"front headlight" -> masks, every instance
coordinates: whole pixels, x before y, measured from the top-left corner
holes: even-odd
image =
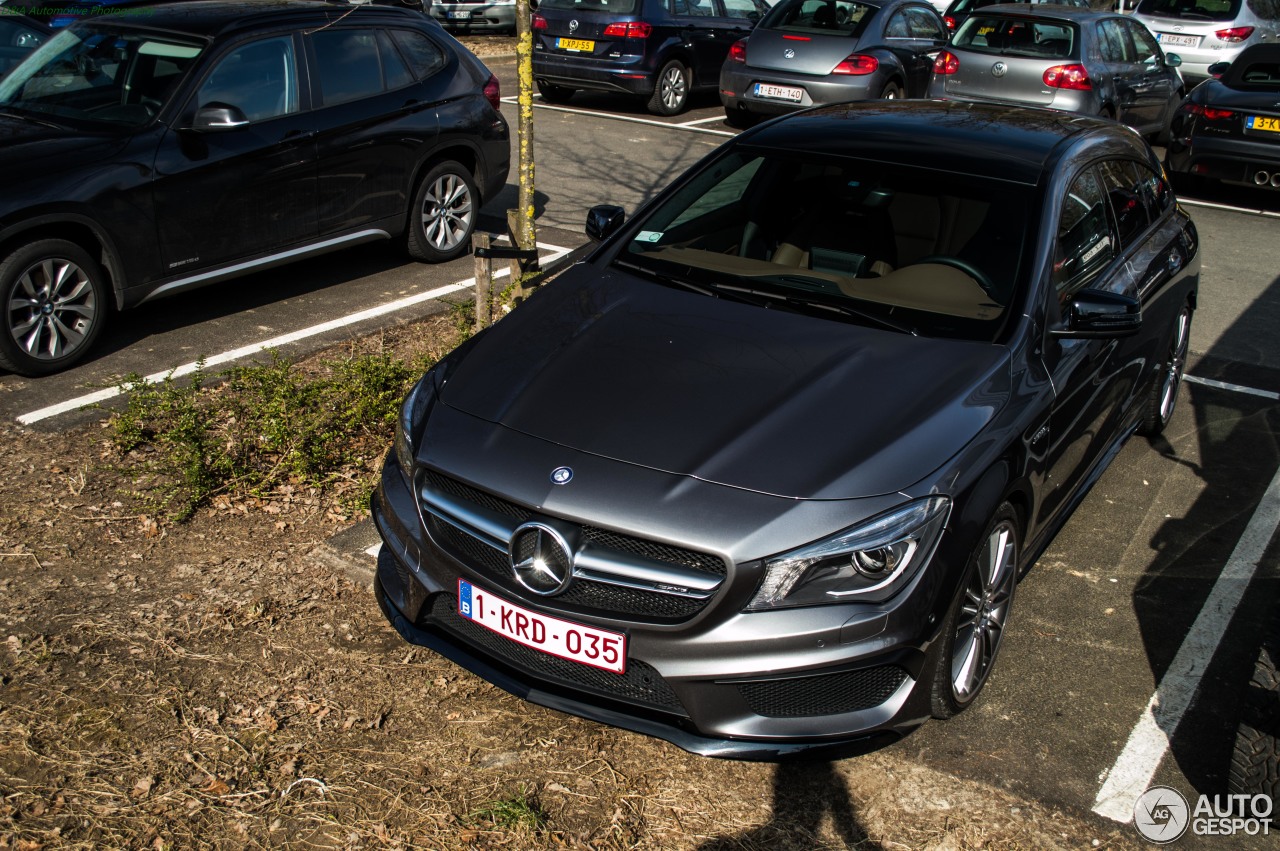
[[[947,521],[951,504],[948,497],[934,496],[920,499],[823,540],[765,560],[765,578],[746,611],[848,602],[880,602],[890,597],[906,584],[931,557]]]
[[[439,371],[436,367],[426,373],[414,386],[403,401],[398,419],[394,443],[395,457],[406,480],[411,480],[417,441],[427,414],[436,397]]]

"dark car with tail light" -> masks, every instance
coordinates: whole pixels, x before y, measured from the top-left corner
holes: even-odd
[[[1180,106],[1172,122],[1165,160],[1167,170],[1187,182],[1212,180],[1271,189],[1280,189],[1280,44],[1260,44],[1247,48],[1232,62],[1210,66],[1209,71],[1220,76],[1198,85]]]
[[[533,39],[532,72],[542,100],[548,103],[565,103],[579,90],[624,93],[643,100],[651,113],[671,116],[685,110],[692,92],[714,89],[730,46],[747,35],[770,8],[763,0],[541,0],[532,19]]]
[[[716,756],[772,760],[803,751],[847,754],[892,741],[932,717],[952,717],[1001,682],[989,680],[1006,630],[1033,627],[1013,615],[1016,585],[1133,433],[1160,434],[1175,414],[1201,269],[1196,229],[1172,195],[1150,146],[1116,122],[1052,111],[944,101],[894,100],[820,106],[750,128],[714,151],[628,219],[618,206],[593,207],[585,228],[601,245],[510,314],[442,359],[407,395],[371,508],[381,539],[373,593],[399,633],[524,699]],[[1067,670],[1056,673],[1057,690],[1095,672]]]
[[[961,23],[949,46],[936,57],[929,92],[931,97],[1050,108],[1087,115],[1110,117],[1153,138],[1162,137],[1185,91],[1177,69],[1182,60],[1175,54],[1165,54],[1148,29],[1129,16],[1056,5],[1004,4],[982,8]]]
[[[720,73],[720,96],[729,125],[746,128],[764,116],[776,115],[816,105],[854,100],[912,98],[924,97],[935,55],[949,36],[934,7],[922,0],[781,0],[759,24],[750,37],[733,45]]]

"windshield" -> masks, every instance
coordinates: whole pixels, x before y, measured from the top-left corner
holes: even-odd
[[[953,38],[953,44],[959,48],[1005,56],[1019,56],[1050,59],[1071,58],[1075,56],[1076,26],[1068,22],[1025,18],[1009,18],[987,15],[975,15],[963,23]]]
[[[183,75],[203,49],[200,45],[150,33],[76,27],[62,31],[36,50],[0,83],[0,109],[37,114],[46,118],[80,124],[139,126],[148,123],[171,97]]]
[[[851,0],[781,0],[763,18],[758,26],[768,29],[799,33],[859,36],[880,7]]]
[[[1142,0],[1136,11],[1140,14],[1168,18],[1180,18],[1189,20],[1212,21],[1233,21],[1240,12],[1241,0],[1182,0]]]
[[[1016,296],[1024,243],[1031,226],[1031,187],[928,169],[849,159],[822,161],[776,152],[751,153],[741,148],[714,163],[647,217],[614,262],[668,283],[771,307],[789,308],[931,336],[994,341]]]

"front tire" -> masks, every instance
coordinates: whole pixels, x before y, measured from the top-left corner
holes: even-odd
[[[471,173],[457,162],[447,161],[435,165],[421,181],[411,208],[407,239],[407,250],[414,259],[427,262],[441,262],[453,259],[468,252],[478,210],[478,194]]]
[[[936,657],[932,686],[932,710],[934,717],[943,719],[952,717],[970,706],[983,688],[996,659],[1012,604],[1017,578],[1020,549],[1020,528],[1016,510],[1006,501],[996,511],[964,571],[959,592],[950,609],[938,638],[942,645]]]
[[[105,276],[100,266],[86,250],[77,244],[62,239],[44,239],[21,246],[0,263],[0,297],[4,306],[4,329],[0,336],[0,366],[18,374],[34,377],[57,372],[79,361],[91,347],[102,330],[107,310]]]
[[[1164,431],[1173,416],[1185,368],[1188,351],[1192,312],[1190,304],[1184,304],[1176,320],[1171,334],[1166,356],[1149,392],[1144,419],[1138,432],[1149,437],[1156,437]]]
[[[648,103],[649,112],[659,115],[677,115],[686,109],[691,83],[691,70],[679,60],[673,58],[664,65],[658,75],[653,93]]]

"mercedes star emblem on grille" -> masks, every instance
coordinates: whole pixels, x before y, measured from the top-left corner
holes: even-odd
[[[543,596],[550,596],[564,591],[572,578],[573,559],[572,551],[562,535],[553,528],[538,522],[529,522],[518,527],[511,536],[509,544],[510,561],[516,580],[531,592]]]
[[[573,470],[567,466],[561,466],[553,470],[550,477],[553,484],[560,485],[564,485],[573,479]]]

